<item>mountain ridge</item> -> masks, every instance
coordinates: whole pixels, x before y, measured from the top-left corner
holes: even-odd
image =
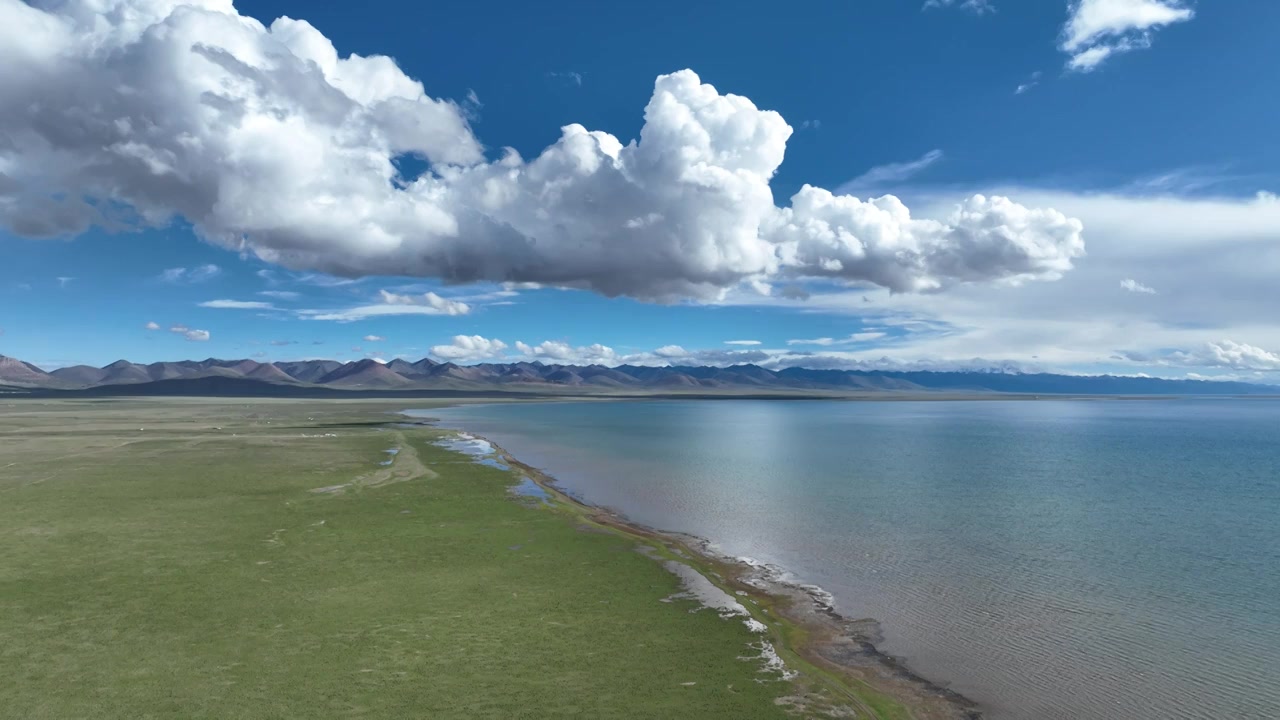
[[[730,366],[621,366],[547,364],[540,362],[484,363],[464,366],[450,362],[394,360],[386,364],[370,358],[352,361],[307,360],[267,363],[249,359],[158,362],[144,365],[121,359],[100,368],[82,365],[46,371],[31,363],[0,355],[0,385],[20,390],[45,391],[83,391],[114,387],[114,394],[142,394],[175,388],[174,382],[218,378],[237,382],[193,384],[190,388],[214,394],[231,387],[247,392],[284,394],[286,387],[368,392],[425,391],[575,394],[802,393],[976,393],[1098,395],[1280,395],[1280,386],[1230,381],[1184,380],[1106,375],[1091,376],[1011,372],[1004,368],[991,371],[923,371],[815,369],[792,367],[774,370],[750,363]]]

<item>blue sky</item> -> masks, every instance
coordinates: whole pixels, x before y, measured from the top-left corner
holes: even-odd
[[[114,0],[120,12],[92,20],[86,3],[0,2],[0,48],[13,80],[1,84],[0,172],[0,352],[45,366],[203,357],[435,357],[465,361],[524,358],[572,362],[752,362],[839,367],[989,367],[1280,380],[1280,327],[1271,317],[1280,262],[1280,145],[1273,141],[1280,103],[1265,71],[1280,64],[1280,5],[1266,2],[1207,3],[1148,0],[902,2],[885,0],[834,3],[656,2],[633,6],[587,4],[199,2],[199,14],[172,0]],[[163,64],[156,74],[80,51],[78,74],[52,61],[54,48],[93,46]],[[183,101],[185,91],[198,104],[212,92],[251,108],[234,128]],[[325,65],[326,40],[340,57],[389,55],[395,64]],[[608,132],[623,146],[641,136],[651,98],[649,128],[632,157],[585,131]],[[244,96],[244,67],[271,79]],[[840,196],[883,197],[901,201],[853,207]],[[106,73],[88,98],[74,78]],[[266,131],[254,118],[298,120]],[[832,191],[799,199],[805,185]],[[400,176],[378,176],[393,158]],[[388,111],[391,96],[415,103]]]

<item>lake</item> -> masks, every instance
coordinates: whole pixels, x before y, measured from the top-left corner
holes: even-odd
[[[1280,402],[1200,399],[929,402],[765,401],[650,401],[494,404],[423,411],[446,425],[482,435],[556,478],[562,488],[587,502],[616,509],[638,523],[707,538],[718,551],[776,565],[831,592],[842,614],[881,622],[884,650],[903,658],[915,671],[975,699],[994,720],[1228,718],[1280,719]]]

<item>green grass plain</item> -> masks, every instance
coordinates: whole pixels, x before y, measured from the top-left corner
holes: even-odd
[[[13,719],[414,717],[771,718],[789,716],[777,699],[796,693],[793,684],[761,671],[748,644],[757,640],[739,620],[725,620],[689,601],[661,602],[680,589],[676,578],[636,549],[636,540],[586,524],[570,510],[511,497],[512,473],[480,465],[431,443],[442,433],[430,428],[386,428],[392,405],[373,402],[144,400],[39,402],[0,400],[0,678],[0,709]],[[379,465],[393,445],[403,449],[390,469]],[[315,489],[355,482],[339,491],[318,494]]]

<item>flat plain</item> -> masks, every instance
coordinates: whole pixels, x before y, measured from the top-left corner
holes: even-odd
[[[726,619],[684,598],[678,578],[640,551],[642,540],[593,525],[567,505],[514,496],[515,472],[481,464],[437,444],[444,430],[399,423],[390,402],[167,400],[0,401],[0,676],[0,705],[7,716],[29,720],[79,718],[499,717],[758,718],[795,716],[841,715],[839,704],[827,705],[825,685],[762,670],[757,636],[738,618]],[[890,703],[882,716],[897,717],[902,709]]]

